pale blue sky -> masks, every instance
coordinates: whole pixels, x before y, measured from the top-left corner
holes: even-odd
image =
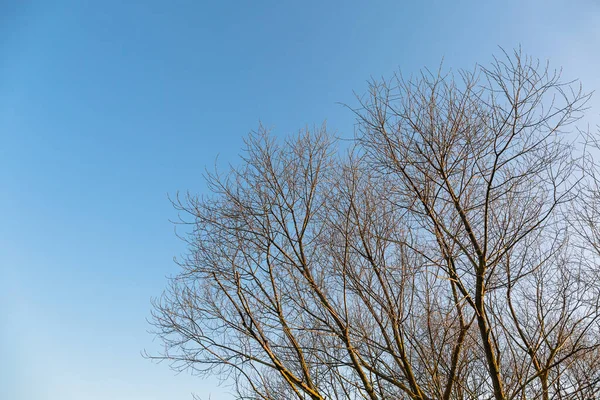
[[[168,275],[178,272],[171,258],[185,250],[167,219],[175,216],[166,195],[179,190],[204,191],[200,173],[220,154],[219,164],[236,161],[244,135],[262,121],[280,136],[326,120],[330,128],[347,137],[352,136],[353,116],[336,102],[356,104],[352,91],[363,92],[370,77],[389,76],[399,68],[407,75],[426,65],[435,69],[443,56],[447,67],[470,68],[477,62],[488,63],[499,45],[509,49],[522,43],[524,51],[563,67],[568,78],[580,78],[588,90],[600,90],[600,4],[596,1],[513,1],[494,6],[482,1],[368,1],[70,1],[0,1],[0,339],[0,399],[105,400],[191,399],[191,391],[217,400],[229,398],[211,382],[184,374],[176,375],[164,364],[156,365],[140,357],[140,350],[157,348],[147,331],[151,297],[160,295]],[[598,121],[598,95],[593,102],[589,121]]]

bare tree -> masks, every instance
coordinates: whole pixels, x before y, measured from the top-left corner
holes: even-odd
[[[342,155],[324,127],[304,132],[280,144],[263,129],[249,136],[241,165],[224,174],[207,174],[210,197],[187,196],[174,202],[190,226],[188,255],[163,297],[155,302],[154,327],[166,346],[159,358],[170,360],[174,368],[216,375],[231,383],[239,399],[587,399],[597,395],[600,385],[597,374],[600,351],[599,254],[590,250],[593,209],[580,201],[586,189],[588,153],[578,147],[580,137],[570,126],[580,118],[589,96],[572,82],[562,82],[560,74],[517,52],[458,76],[426,73],[408,81],[399,76],[384,82],[373,82],[356,113],[359,126],[353,149]]]

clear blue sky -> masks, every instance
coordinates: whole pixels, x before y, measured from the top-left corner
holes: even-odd
[[[525,51],[565,68],[566,77],[581,78],[587,90],[600,90],[600,7],[598,1],[510,1],[494,7],[483,1],[295,1],[25,1],[0,0],[0,398],[10,400],[106,400],[191,399],[191,391],[215,400],[228,398],[213,380],[203,381],[185,374],[175,375],[166,364],[155,365],[139,356],[142,349],[156,349],[145,320],[149,316],[151,296],[159,296],[166,283],[165,276],[178,272],[171,258],[185,250],[168,220],[175,216],[166,195],[181,190],[204,191],[200,174],[220,153],[219,164],[236,161],[245,134],[262,122],[281,136],[327,119],[329,127],[343,136],[352,136],[353,116],[336,102],[355,104],[353,92],[363,92],[370,77],[389,76],[399,67],[407,75],[424,66],[436,68],[443,56],[447,67],[458,68],[489,62],[498,45],[511,49],[521,43]],[[600,113],[598,97],[593,102],[592,117]]]

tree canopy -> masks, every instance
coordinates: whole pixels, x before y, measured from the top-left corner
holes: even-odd
[[[578,130],[575,123],[582,117],[589,97],[577,82],[564,82],[559,72],[517,51],[495,59],[491,64],[452,74],[424,72],[416,77],[374,81],[354,111],[358,128],[349,150],[340,151],[339,141],[322,126],[279,141],[262,128],[248,136],[242,161],[227,172],[207,173],[208,194],[179,196],[174,203],[190,230],[185,237],[189,250],[163,296],[154,302],[153,326],[166,347],[157,358],[171,360],[173,368],[217,375],[229,383],[239,399],[592,399],[600,389],[600,234],[599,225],[600,195],[594,135]]]

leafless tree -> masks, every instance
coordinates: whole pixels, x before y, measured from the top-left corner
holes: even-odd
[[[241,164],[227,172],[206,174],[211,196],[177,198],[174,203],[191,229],[186,238],[190,250],[165,294],[155,302],[153,323],[166,348],[157,358],[170,360],[174,368],[215,375],[231,383],[239,399],[593,399],[600,389],[600,268],[596,225],[597,211],[581,198],[590,195],[590,156],[573,124],[582,116],[588,97],[575,82],[562,82],[560,74],[518,52],[498,58],[491,65],[455,75],[427,72],[407,81],[399,75],[388,81],[374,83],[355,111],[359,128],[351,150],[344,154],[324,127],[278,142],[263,129],[249,136]]]

